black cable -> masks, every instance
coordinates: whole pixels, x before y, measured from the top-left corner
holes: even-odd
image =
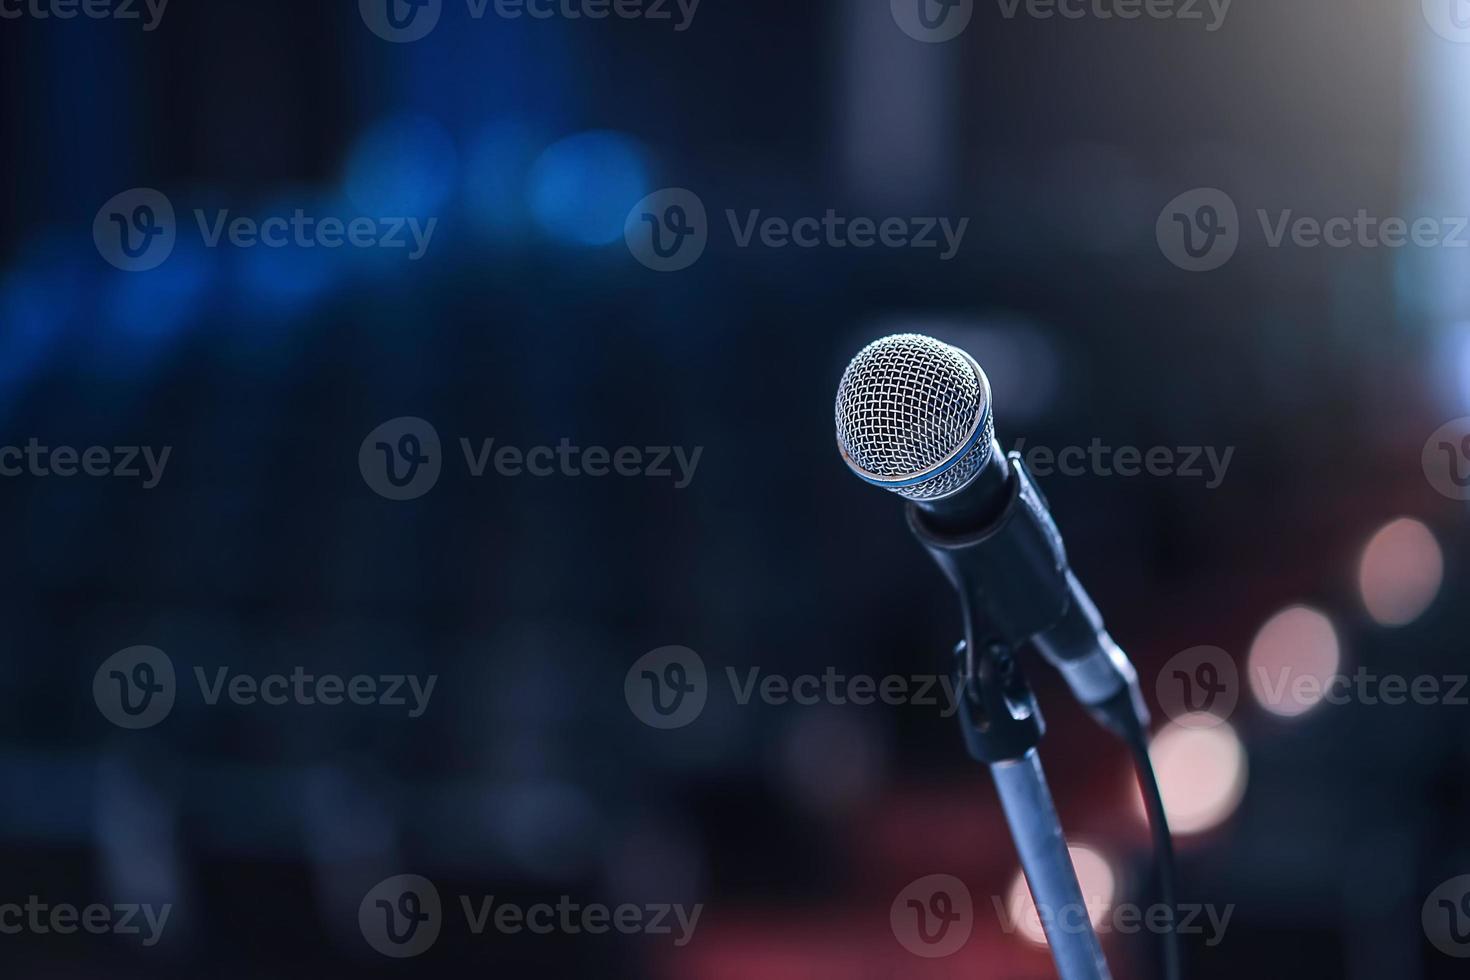
[[[1130,725],[1126,738],[1132,754],[1138,779],[1148,814],[1148,819],[1153,839],[1160,901],[1169,909],[1171,926],[1164,936],[1164,977],[1168,980],[1181,980],[1181,965],[1180,943],[1176,919],[1179,911],[1175,901],[1176,865],[1174,849],[1161,792],[1148,750],[1146,730],[1136,723]]]

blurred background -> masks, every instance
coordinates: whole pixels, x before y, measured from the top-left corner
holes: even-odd
[[[1155,755],[1181,848],[1181,901],[1231,910],[1227,929],[1184,937],[1189,977],[1449,978],[1470,949],[1470,900],[1431,898],[1470,869],[1470,709],[1465,505],[1470,393],[1470,231],[1431,246],[1270,244],[1278,222],[1359,215],[1453,222],[1470,213],[1470,43],[1464,4],[1314,0],[1142,17],[1041,17],[1004,3],[961,5],[958,37],[918,37],[902,0],[710,0],[666,18],[474,15],[475,6],[215,0],[120,18],[48,16],[44,0],[0,2],[0,446],[171,448],[159,480],[17,471],[0,479],[5,670],[0,670],[0,902],[172,906],[160,939],[23,929],[0,938],[9,977],[460,975],[465,969],[652,978],[1052,977],[989,776],[966,756],[955,720],[926,705],[742,703],[728,677],[943,674],[960,625],[953,596],[906,530],[899,501],[852,479],[833,446],[832,395],[847,358],[878,335],[912,329],[967,347],[990,373],[1002,446],[1166,448],[1202,471],[1119,476],[1115,459],[1041,477],[1077,571],[1138,667],[1156,717]],[[1095,729],[1044,663],[1026,661],[1050,728],[1041,751],[1095,916],[1153,901],[1148,836],[1125,752]],[[473,902],[703,905],[693,936],[473,933],[459,898]],[[437,675],[428,709],[206,701],[194,677],[233,674]],[[460,448],[460,445],[702,448],[693,478],[474,475]],[[959,249],[741,246],[730,222],[827,215],[969,220]],[[211,243],[194,215],[265,218],[434,218],[427,249]],[[385,877],[412,873],[434,881],[445,908],[437,943],[410,961],[383,957],[365,938],[358,907]],[[137,731],[110,722],[92,685],[107,657],[142,644],[167,653],[179,685],[169,717]],[[667,645],[695,650],[709,673],[704,711],[678,730],[645,725],[624,692],[632,666]],[[910,883],[935,873],[959,877],[973,901],[970,939],[953,955],[928,959],[906,949],[891,908]],[[691,190],[707,209],[708,248],[687,269],[660,273],[635,255],[636,203],[665,187]],[[438,483],[412,499],[389,499],[358,463],[369,433],[404,416],[427,420],[441,440]],[[129,272],[102,245],[113,198],[137,187],[157,190],[176,212],[173,250],[155,268]],[[1202,187],[1232,201],[1239,247],[1208,272],[1183,269],[1166,231],[1208,216],[1170,203]],[[1442,681],[1436,703],[1285,694],[1275,679],[1359,674]],[[1105,934],[1116,977],[1156,977],[1156,936]],[[1224,694],[1198,703],[1170,699],[1181,674]],[[387,36],[437,9],[438,23],[417,41]]]

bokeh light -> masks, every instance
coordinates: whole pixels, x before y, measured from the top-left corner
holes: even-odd
[[[1303,714],[1322,702],[1341,666],[1341,650],[1337,633],[1330,619],[1319,610],[1297,604],[1277,613],[1262,626],[1252,644],[1248,658],[1248,677],[1251,690],[1257,702],[1267,711],[1283,717],[1295,717]]]
[[[342,189],[363,216],[378,218],[418,216],[437,216],[451,193],[458,170],[458,157],[451,138],[438,123],[423,116],[390,117],[361,134],[349,155]],[[347,220],[357,215],[339,215]]]
[[[59,289],[45,279],[16,272],[0,277],[0,322],[4,327],[0,337],[0,397],[7,397],[36,370],[56,344],[70,314],[67,308],[74,305],[79,292],[75,287]]]
[[[1171,831],[1178,835],[1197,834],[1218,826],[1233,814],[1243,798],[1248,778],[1246,753],[1238,735],[1228,723],[1212,719],[1193,718],[1187,715],[1166,725],[1151,741],[1150,754],[1158,779]],[[1135,810],[1140,819],[1147,819],[1141,793],[1135,799]]]
[[[1358,585],[1363,602],[1370,615],[1379,625],[1400,626],[1413,622],[1432,604],[1442,585],[1444,569],[1443,553],[1432,532],[1421,521],[1401,517],[1389,523],[1374,534],[1363,552],[1358,569]]]
[[[1116,898],[1117,878],[1107,859],[1095,849],[1079,844],[1068,847],[1090,921],[1095,929],[1108,917]],[[1010,887],[1006,906],[1009,919],[1015,925],[1018,935],[1028,942],[1038,945],[1046,945],[1046,940],[1043,927],[1023,872],[1017,870]]]
[[[529,174],[540,148],[529,127],[515,120],[502,120],[484,129],[471,144],[466,155],[464,197],[466,209],[478,229],[490,238],[512,239],[523,233],[530,220],[530,212],[525,193]]]
[[[547,148],[531,167],[529,192],[532,212],[541,228],[555,239],[572,244],[599,246],[623,239],[626,219],[631,208],[649,192],[647,172],[640,149],[630,138],[614,132],[594,131],[568,137]]]
[[[102,290],[102,320],[108,331],[92,349],[100,366],[112,369],[124,369],[145,361],[173,342],[179,333],[202,317],[206,301],[218,278],[218,254],[205,248],[203,244],[182,237],[164,264],[146,274],[108,272]]]

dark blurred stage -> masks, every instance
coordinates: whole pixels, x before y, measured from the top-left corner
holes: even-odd
[[[1128,2],[977,4],[953,40],[915,37],[902,0],[658,4],[600,18],[443,0],[425,37],[387,39],[427,12],[400,0],[312,4],[226,0],[63,19],[43,0],[0,0],[0,448],[5,669],[0,670],[0,968],[7,977],[586,976],[698,980],[1054,977],[992,786],[940,706],[750,695],[748,678],[906,678],[944,673],[960,626],[953,596],[906,529],[899,501],[852,479],[833,445],[833,393],[848,357],[883,333],[921,331],[970,350],[991,376],[999,441],[1038,470],[1076,570],[1142,674],[1181,859],[1181,901],[1218,915],[1185,937],[1187,977],[1320,980],[1461,977],[1470,939],[1470,709],[1463,642],[1470,612],[1470,255],[1470,99],[1470,14],[1461,3],[1150,4],[1173,16],[1099,16]],[[1096,923],[1151,903],[1149,838],[1125,751],[1100,734],[1045,663],[1026,661],[1050,728],[1041,749]],[[694,651],[707,672],[703,711],[681,728],[648,725],[629,694],[639,658],[671,645]],[[968,889],[970,938],[950,955],[915,954],[891,912],[910,884],[942,873]],[[436,941],[410,959],[382,954],[372,935],[373,888],[399,874],[428,878],[443,904]],[[475,918],[493,904],[700,909],[688,928],[515,928]],[[437,679],[405,704],[235,696],[228,677],[312,676]],[[137,727],[107,706],[110,657],[139,646],[162,651],[176,675],[171,711]],[[702,204],[704,253],[671,272],[637,244],[639,202],[676,187]],[[65,931],[22,910],[33,897],[48,905],[169,908],[166,923]],[[1110,928],[1102,941],[1118,978],[1157,977],[1157,936]],[[433,458],[434,481],[403,487],[371,475],[381,432],[389,463]],[[932,228],[935,248],[885,244],[887,218]],[[1195,254],[1223,199],[1234,253]],[[847,224],[799,242],[762,222],[817,225],[831,212]]]

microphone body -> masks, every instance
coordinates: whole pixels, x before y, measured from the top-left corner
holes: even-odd
[[[959,593],[968,619],[973,616],[984,635],[970,642],[998,643],[1012,649],[1028,642],[1061,673],[1077,700],[1101,723],[1124,738],[1133,726],[1146,729],[1148,714],[1133,666],[1106,630],[1098,610],[1069,566],[1063,542],[1045,500],[1018,454],[1008,459],[1006,483],[977,479],[949,498],[924,502],[911,501],[908,508],[909,527]]]
[[[984,668],[983,659],[1009,660],[1014,650],[1029,642],[1062,674],[1075,696],[1097,720],[1120,734],[1146,727],[1148,717],[1134,668],[1106,631],[1098,611],[1070,569],[1062,540],[1046,501],[1017,454],[1006,457],[996,440],[989,382],[980,366],[965,351],[920,335],[897,335],[872,342],[851,361],[839,386],[836,404],[838,445],[848,466],[859,478],[907,498],[909,527],[959,593],[966,621],[967,668]],[[1019,728],[1010,735],[996,733],[986,759],[1013,748],[1025,739]],[[977,714],[978,730],[985,730],[995,718],[993,705]],[[1025,708],[1009,713],[1017,720],[1032,710]],[[1041,734],[1038,717],[1026,723]]]

